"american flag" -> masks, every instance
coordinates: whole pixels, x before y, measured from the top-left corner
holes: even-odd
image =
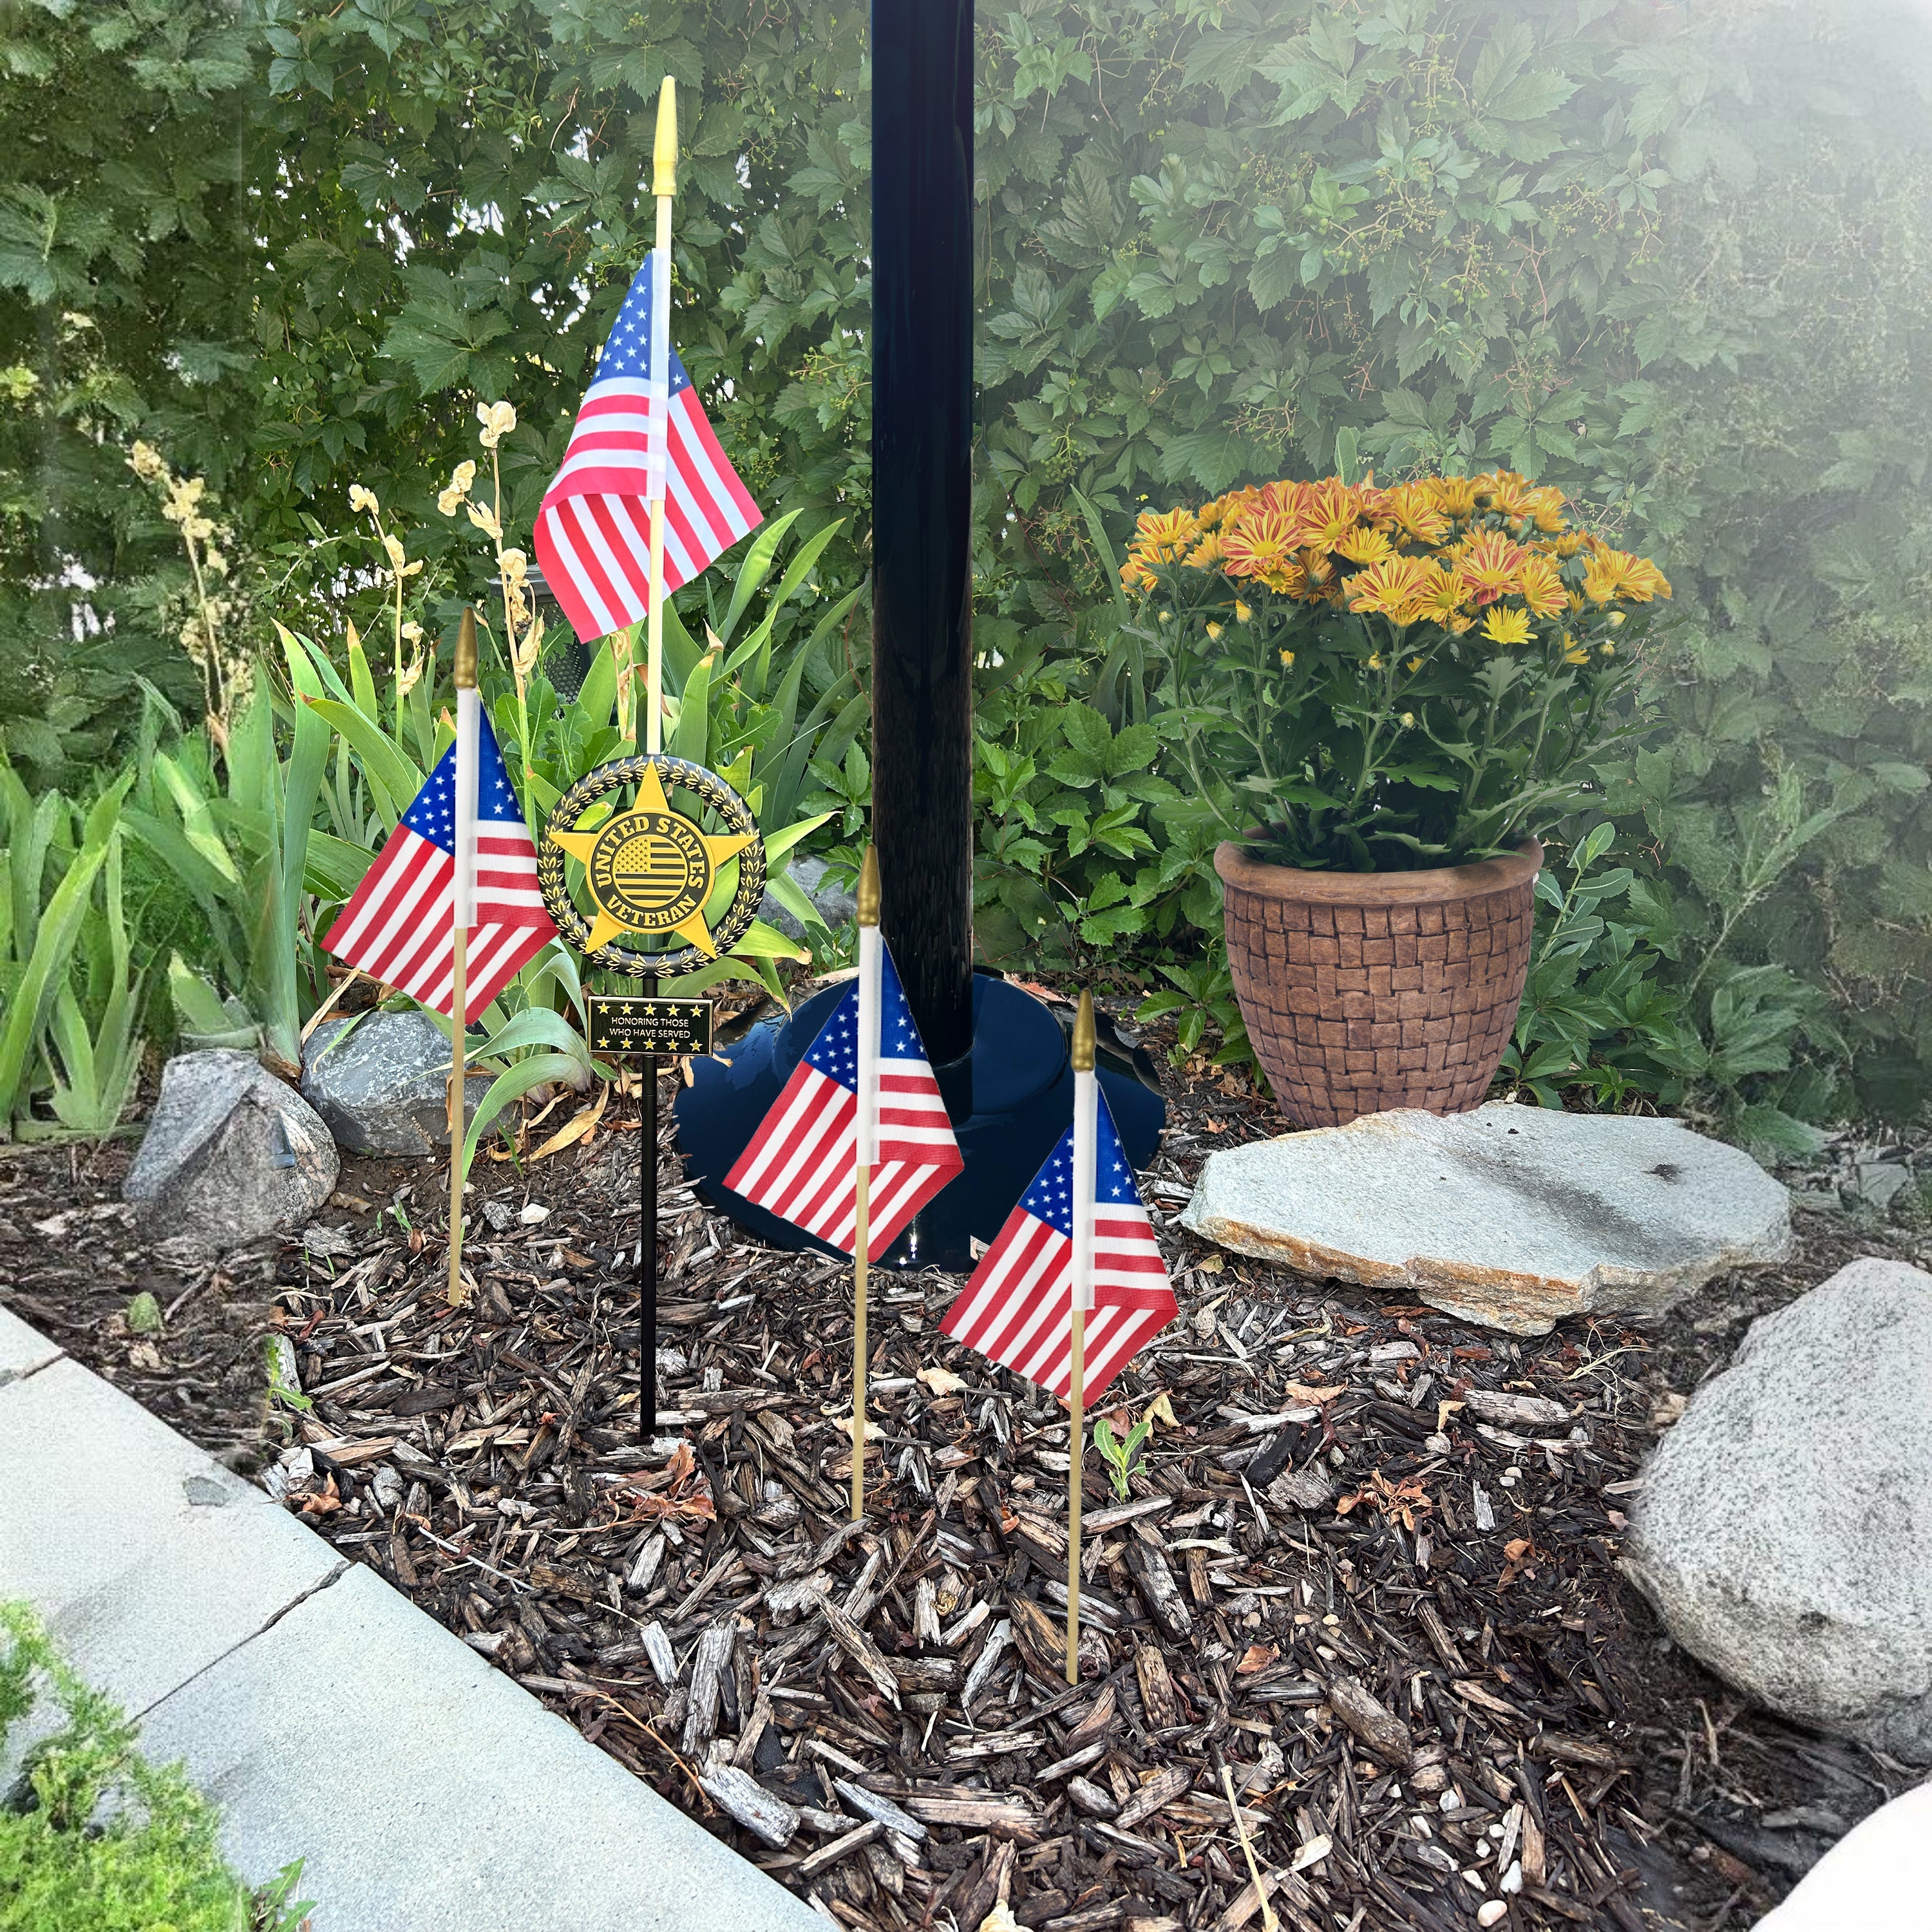
[[[456,744],[451,745],[322,940],[328,950],[373,977],[449,1017],[453,1006],[454,933],[458,816]],[[479,709],[476,716],[478,747],[475,923],[469,929],[466,964],[466,1015],[478,1016],[521,968],[556,933],[537,885],[534,848],[488,720]]]
[[[848,1255],[855,1250],[862,975],[850,984],[725,1180],[726,1186]],[[877,1156],[868,1195],[868,1251],[881,1252],[926,1202],[964,1168],[940,1091],[888,950],[880,945]]]
[[[1071,1322],[1074,1214],[1074,1129],[1070,1126],[1016,1208],[940,1324],[942,1331],[1057,1396],[1066,1397],[1071,1385]],[[1090,1403],[1144,1344],[1176,1316],[1177,1305],[1148,1216],[1102,1094],[1096,1108],[1093,1304],[1084,1329],[1084,1396]]]
[[[647,615],[650,578],[649,412],[654,253],[634,278],[576,421],[562,466],[544,496],[534,529],[535,550],[547,580],[580,640],[587,643],[640,620]],[[667,342],[670,442],[664,528],[664,585],[669,592],[688,581],[762,520],[762,514],[723,452],[681,362]]]

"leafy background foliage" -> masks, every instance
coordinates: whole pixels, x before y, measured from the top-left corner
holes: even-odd
[[[1559,848],[1614,823],[1598,876],[1630,875],[1546,964],[1582,988],[1640,981],[1671,1007],[1675,1072],[1653,1050],[1652,1008],[1531,1003],[1519,1044],[1546,1086],[1718,1095],[1760,1124],[1916,1102],[1932,1053],[1931,633],[1930,29],[1899,0],[1828,8],[1760,0],[1684,8],[1629,0],[988,0],[977,25],[981,419],[976,560],[982,652],[981,940],[994,955],[1138,960],[1207,1048],[1239,1048],[1213,950],[1219,915],[1148,672],[1111,559],[1138,509],[1361,458],[1382,476],[1508,464],[1557,484],[1670,572],[1677,622],[1648,658],[1648,746],[1603,771],[1601,806],[1556,830]],[[477,565],[430,507],[481,397],[511,395],[529,425],[506,469],[513,524],[526,526],[600,340],[646,243],[652,95],[665,70],[680,82],[688,159],[680,182],[677,340],[746,479],[766,506],[843,526],[817,561],[820,598],[862,592],[835,668],[863,681],[868,482],[868,76],[862,8],[620,0],[251,0],[238,15],[184,0],[21,0],[0,24],[0,102],[16,134],[0,160],[0,734],[30,781],[74,784],[140,713],[121,701],[137,676],[187,708],[172,536],[127,484],[121,451],[139,432],[217,493],[244,604],[318,634],[380,592],[338,532],[349,481],[374,487],[403,526],[434,616],[479,588]],[[835,800],[862,782],[862,740],[818,774]],[[780,656],[812,637],[824,610],[802,598],[775,637]],[[74,583],[112,640],[76,632]]]

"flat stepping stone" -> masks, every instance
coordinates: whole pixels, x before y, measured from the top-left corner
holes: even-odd
[[[0,1599],[26,1598],[81,1672],[141,1720],[141,1749],[154,1760],[184,1760],[190,1778],[223,1807],[220,1847],[236,1870],[257,1885],[304,1856],[302,1888],[325,1932],[811,1932],[826,1921],[634,1776],[364,1566],[350,1561],[257,1490],[11,1317],[0,1314]],[[9,1382],[5,1366],[34,1364]]]
[[[1400,1109],[1212,1154],[1181,1220],[1196,1233],[1232,1251],[1417,1298],[1444,1312],[1510,1334],[1540,1336],[1568,1314],[1662,1313],[1727,1268],[1782,1259],[1790,1244],[1787,1191],[1746,1154],[1671,1120],[1628,1115],[1585,1114],[1499,1102],[1456,1116]]]

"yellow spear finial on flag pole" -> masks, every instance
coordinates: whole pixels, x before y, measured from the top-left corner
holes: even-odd
[[[1071,1294],[1070,1480],[1066,1673],[1069,1684],[1077,1684],[1084,1435],[1085,1315],[1092,1302],[1097,1123],[1095,1023],[1090,992],[1083,989],[1074,1023],[1070,1056],[1075,1082],[1073,1118],[1073,1220]]]
[[[677,143],[675,81],[668,74],[662,82],[655,136],[653,191],[656,214],[649,368],[651,421],[649,478],[650,586],[647,626],[646,712],[644,749],[654,754],[662,750],[664,500],[668,467],[669,328],[672,201],[674,196]]]
[[[858,1080],[855,1154],[854,1304],[851,1496],[851,1520],[860,1521],[863,1514],[867,1362],[866,1323],[869,1234],[869,1186],[872,1167],[877,1159],[878,1075],[880,1028],[880,875],[876,850],[868,845],[858,883],[856,914],[859,940]]]
[[[451,1180],[447,1299],[451,1306],[460,1306],[467,1297],[460,1270],[466,1127],[466,931],[473,922],[479,734],[477,633],[473,609],[466,606],[461,614],[454,662],[457,700],[455,844],[452,914],[453,932],[452,1050],[448,1106]]]

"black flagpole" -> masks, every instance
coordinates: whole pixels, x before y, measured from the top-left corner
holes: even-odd
[[[932,1064],[959,1064],[946,1099],[956,1118],[971,1112],[968,1054],[973,1043],[970,506],[973,420],[972,0],[873,0],[874,831],[882,886],[881,923]]]
[[[657,1424],[656,1366],[657,1312],[658,1132],[658,1059],[654,1054],[643,1055],[644,1089],[640,1106],[640,1214],[639,1325],[640,1375],[639,1442],[647,1445],[655,1436]],[[640,991],[649,996],[658,990],[655,977],[642,980]]]

